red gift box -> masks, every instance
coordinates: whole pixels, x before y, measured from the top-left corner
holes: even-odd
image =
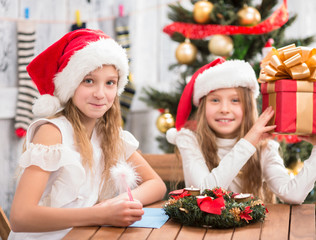
[[[269,123],[269,125],[276,125],[274,132],[278,133],[282,133],[302,135],[307,135],[312,133],[316,133],[316,97],[315,93],[316,87],[316,82],[301,80],[284,79],[276,81],[261,83],[262,103],[262,112],[269,106],[272,106],[275,113],[273,118]]]

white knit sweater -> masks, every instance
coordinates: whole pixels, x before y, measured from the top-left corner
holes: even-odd
[[[245,139],[240,139],[237,143],[235,139],[221,139],[217,138],[218,150],[218,155],[220,159],[219,166],[215,168],[210,172],[208,168],[195,135],[193,132],[187,129],[182,129],[178,132],[174,128],[167,131],[167,140],[171,143],[177,145],[182,158],[185,183],[187,187],[193,186],[202,189],[220,187],[238,193],[242,191],[241,180],[237,175],[241,169],[249,159],[256,151],[255,147]],[[263,179],[278,198],[287,203],[294,204],[299,204],[303,202],[309,192],[313,189],[316,178],[316,149],[314,145],[310,158],[304,161],[304,167],[293,179],[289,176],[278,151],[279,145],[276,141],[269,140],[266,148],[262,151],[260,159],[262,169]]]

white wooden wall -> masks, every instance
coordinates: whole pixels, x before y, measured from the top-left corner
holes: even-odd
[[[70,30],[70,26],[74,23],[76,10],[80,10],[81,20],[87,22],[87,28],[98,28],[114,38],[113,20],[118,14],[118,4],[124,4],[126,14],[130,15],[131,59],[132,57],[131,69],[137,89],[132,105],[126,128],[131,131],[140,142],[140,150],[145,153],[161,153],[154,138],[160,134],[154,124],[160,112],[151,109],[138,99],[141,94],[141,87],[146,86],[152,86],[161,90],[172,91],[178,74],[168,71],[168,66],[176,61],[174,55],[177,44],[170,40],[168,36],[162,32],[162,28],[170,22],[167,16],[168,9],[167,4],[176,1],[172,0],[90,0],[90,3],[86,0],[0,0],[0,134],[0,204],[8,215],[14,193],[15,185],[14,174],[18,159],[21,153],[23,140],[18,139],[14,133],[14,120],[17,88],[16,25],[18,19],[23,19],[26,6],[30,11],[30,20],[36,22],[36,45],[35,54],[39,53]],[[294,0],[288,0],[288,7],[290,12],[295,12],[299,14],[298,19],[286,33],[290,37],[302,37],[316,34],[316,29],[312,26],[316,19],[316,0],[310,0],[298,1]],[[192,7],[189,0],[181,1],[188,7]]]

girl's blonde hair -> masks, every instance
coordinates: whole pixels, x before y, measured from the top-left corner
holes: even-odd
[[[109,179],[110,169],[118,160],[122,152],[123,144],[120,136],[121,120],[121,114],[120,107],[119,98],[117,95],[112,106],[104,115],[104,116],[97,120],[96,127],[96,132],[100,140],[100,146],[102,150],[103,167],[103,180],[100,186],[100,193],[105,192],[109,185],[104,183]],[[72,125],[74,130],[74,141],[77,148],[82,158],[83,165],[89,167],[90,170],[92,170],[93,164],[93,148],[91,143],[90,138],[87,133],[83,124],[82,125],[83,114],[73,103],[71,98],[67,103],[65,107],[62,112],[56,114],[54,117],[58,117],[64,115]]]
[[[218,166],[220,160],[217,154],[218,150],[216,142],[216,135],[214,131],[209,127],[206,117],[206,95],[201,100],[196,114],[197,126],[196,133],[199,144],[207,165],[210,171]],[[262,189],[262,172],[260,162],[260,153],[262,146],[260,145],[257,149],[256,153],[250,158],[241,170],[239,174],[242,180],[243,192],[248,192],[252,193],[256,196],[263,198]],[[239,133],[237,137],[237,141],[246,135],[246,134],[254,124],[258,116],[256,104],[253,94],[250,89],[242,87],[236,88],[241,102],[243,113],[243,119],[241,124]]]

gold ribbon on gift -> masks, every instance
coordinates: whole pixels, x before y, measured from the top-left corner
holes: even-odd
[[[296,130],[295,134],[302,135],[307,135],[312,133],[313,129],[313,88],[314,82],[305,80],[307,81],[297,81],[296,102]],[[276,97],[277,93],[275,91],[275,82],[269,82],[267,86],[267,92],[269,95],[269,105],[272,106],[273,110],[276,111]],[[270,124],[273,125],[275,122],[275,114],[272,119]]]
[[[261,83],[266,82],[275,81],[281,79],[290,79],[301,80],[316,81],[316,50],[314,47],[313,49],[305,47],[296,47],[295,44],[293,44],[277,49],[273,48],[262,61],[261,65],[261,69],[258,81]]]

